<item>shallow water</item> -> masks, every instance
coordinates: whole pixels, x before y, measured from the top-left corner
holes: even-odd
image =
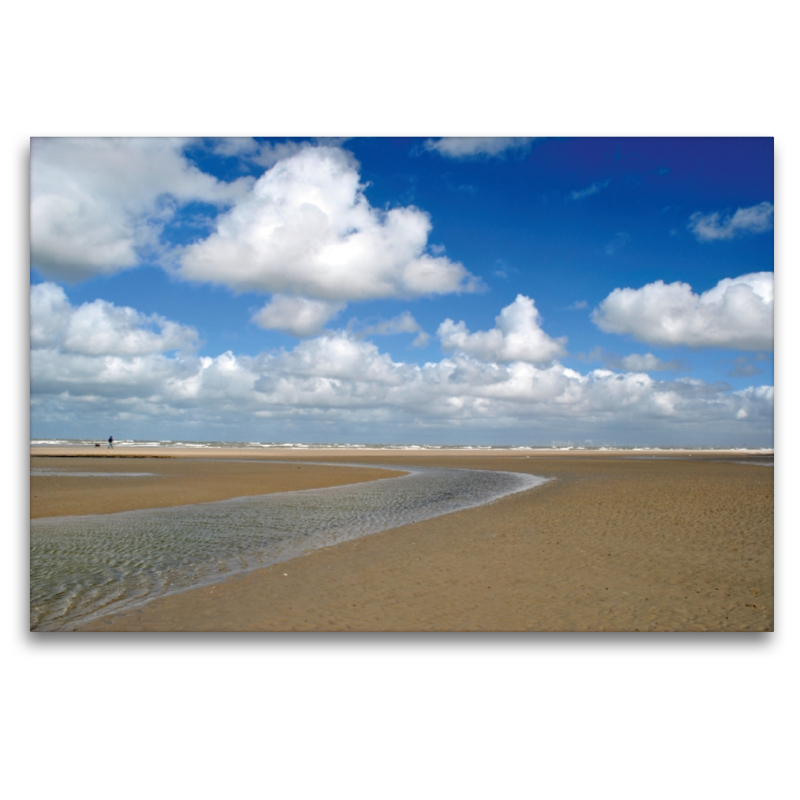
[[[50,468],[34,468],[30,468],[30,477],[100,477],[105,478],[154,476],[158,473],[144,472],[101,472],[71,471],[66,469]]]
[[[408,475],[351,485],[266,495],[163,509],[139,510],[106,515],[48,518],[31,521],[31,630],[71,630],[93,618],[129,609],[150,599],[219,580],[230,575],[268,566],[311,550],[485,503],[542,484],[546,479],[521,473],[414,467]]]

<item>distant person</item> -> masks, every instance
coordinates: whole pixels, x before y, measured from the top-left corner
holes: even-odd
[[[108,445],[109,449],[113,449],[113,436],[109,436],[108,441]]]

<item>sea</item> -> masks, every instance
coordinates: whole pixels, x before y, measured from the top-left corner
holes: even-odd
[[[745,446],[736,448],[707,446],[698,447],[656,446],[625,446],[614,444],[575,444],[571,442],[558,442],[524,445],[497,444],[493,445],[407,444],[373,443],[312,443],[290,442],[256,442],[145,440],[114,440],[114,448],[137,450],[184,448],[196,449],[287,450],[348,450],[453,451],[491,451],[495,450],[528,451],[552,450],[567,451],[604,451],[640,453],[654,452],[717,451],[726,453],[737,452],[752,454],[773,454],[773,448],[753,448]],[[91,439],[30,439],[30,447],[107,447],[107,441]]]

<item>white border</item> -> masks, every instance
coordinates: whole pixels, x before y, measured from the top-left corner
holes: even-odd
[[[6,401],[5,441],[13,443],[4,465],[13,523],[6,531],[3,562],[12,579],[3,582],[6,782],[38,797],[57,792],[213,796],[284,790],[295,796],[407,797],[411,796],[716,797],[783,796],[782,784],[793,780],[787,731],[797,715],[797,598],[792,571],[798,561],[786,497],[797,430],[791,412],[793,378],[783,356],[792,338],[798,252],[791,225],[796,218],[797,149],[795,27],[774,1],[753,8],[713,2],[644,6],[635,2],[575,3],[552,8],[504,2],[481,7],[416,0],[386,7],[354,1],[277,6],[235,2],[216,7],[147,2],[116,6],[80,0],[69,4],[39,3],[7,11],[2,175],[6,260],[12,288],[4,293],[2,323],[10,349],[14,388]],[[195,134],[535,134],[775,135],[778,354],[777,633],[757,636],[575,636],[209,637],[176,636],[97,639],[32,636],[24,631],[27,557],[25,552],[27,419],[27,143],[30,135]]]

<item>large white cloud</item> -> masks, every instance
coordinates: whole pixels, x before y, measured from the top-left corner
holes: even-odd
[[[399,207],[384,211],[372,207],[365,196],[354,158],[338,147],[307,147],[275,164],[256,183],[248,196],[218,218],[216,231],[206,239],[186,248],[177,273],[184,279],[221,284],[236,290],[253,290],[328,301],[343,301],[445,294],[476,289],[479,283],[462,265],[443,256],[433,257],[426,252],[431,223],[428,213],[413,207]]]
[[[689,284],[678,282],[670,284],[658,281],[638,289],[616,288],[593,313],[592,319],[604,332],[630,335],[640,341],[663,346],[686,345],[693,347],[713,347],[749,350],[768,350],[773,348],[773,272],[761,272],[723,279],[713,288],[699,295],[695,294]]]
[[[745,208],[740,208],[732,215],[721,216],[719,212],[707,214],[696,212],[690,217],[689,229],[693,232],[699,241],[708,241],[724,239],[731,239],[739,235],[762,233],[772,229],[773,223],[774,208],[771,202],[765,201],[756,205]]]
[[[111,274],[137,265],[142,248],[157,246],[159,234],[165,222],[172,217],[176,205],[197,200],[223,207],[240,195],[252,181],[244,178],[229,185],[200,171],[182,155],[186,140],[162,138],[38,138],[31,141],[31,260],[43,273],[71,280],[79,280],[99,274]]]
[[[426,141],[425,148],[451,158],[467,158],[477,156],[499,156],[511,151],[529,147],[533,139],[529,137],[446,137],[437,139],[430,139]]]
[[[456,323],[449,318],[439,326],[438,333],[443,349],[473,356],[481,360],[503,362],[522,361],[534,363],[547,363],[565,354],[566,338],[552,339],[540,328],[540,315],[532,299],[520,294],[514,302],[504,308],[496,319],[496,327],[488,331],[481,331],[471,334],[463,321]]]
[[[518,360],[507,364],[481,360],[463,353],[421,365],[397,362],[372,343],[338,330],[300,343],[292,350],[245,356],[229,352],[206,358],[175,347],[193,341],[192,329],[158,320],[161,338],[147,339],[154,319],[108,304],[73,307],[52,287],[36,288],[31,310],[32,337],[31,370],[33,427],[47,423],[67,427],[80,423],[84,430],[115,423],[114,435],[137,424],[171,438],[194,430],[193,438],[209,439],[212,429],[245,431],[254,441],[269,429],[273,438],[286,440],[288,426],[296,423],[305,438],[332,424],[351,426],[374,442],[380,430],[398,432],[400,425],[439,429],[494,430],[514,441],[522,426],[558,425],[565,431],[628,431],[637,425],[650,437],[674,429],[685,443],[686,427],[694,425],[702,437],[714,424],[727,433],[734,426],[766,436],[771,429],[773,394],[771,386],[753,387],[737,392],[695,380],[657,381],[645,373],[595,370],[583,375],[556,362],[544,367]],[[98,308],[109,332],[100,348],[93,341],[93,328],[74,324],[89,307]],[[61,320],[54,328],[47,328],[53,315]]]

